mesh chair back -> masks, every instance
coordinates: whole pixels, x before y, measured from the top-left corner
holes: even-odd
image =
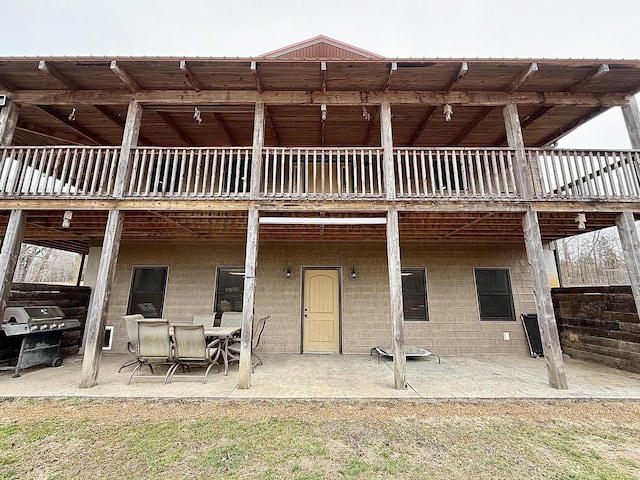
[[[183,324],[173,324],[174,334],[175,359],[179,361],[195,360],[204,361],[207,359],[206,344],[203,325]]]
[[[223,327],[241,327],[242,323],[243,313],[241,312],[223,312],[220,325]]]
[[[127,333],[128,341],[131,346],[135,348],[138,342],[138,329],[137,322],[144,319],[143,315],[139,314],[134,314],[130,315],[124,315],[122,318],[125,323]]]
[[[142,358],[153,359],[169,359],[171,356],[171,349],[169,333],[169,324],[165,321],[138,321],[138,356]]]
[[[198,313],[193,315],[193,319],[192,323],[195,325],[201,325],[205,327],[213,327],[215,319],[215,314],[211,313]]]

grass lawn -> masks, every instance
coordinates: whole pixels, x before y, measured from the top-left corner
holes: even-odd
[[[640,402],[505,401],[441,402],[389,401],[257,401],[176,400],[0,399],[0,479],[173,479],[210,478],[295,479],[302,480],[331,479],[604,479],[619,480],[640,478]]]

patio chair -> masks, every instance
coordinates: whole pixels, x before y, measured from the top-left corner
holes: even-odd
[[[169,326],[166,320],[143,320],[137,322],[138,329],[138,342],[136,354],[137,360],[137,364],[132,373],[127,383],[129,384],[136,373],[138,373],[143,366],[148,366],[152,375],[154,373],[153,368],[153,364],[171,364],[172,360],[171,345],[169,331]]]
[[[207,366],[203,378],[203,383],[206,383],[209,372],[213,365],[219,366],[212,358],[219,358],[214,349],[218,349],[220,342],[219,338],[208,344],[206,343],[203,325],[185,324],[176,323],[172,324],[173,330],[174,347],[173,364],[169,369],[165,378],[165,383],[171,382],[177,369],[189,370],[192,365]]]
[[[223,312],[221,319],[220,326],[225,327],[242,327],[243,312]]]
[[[215,317],[215,313],[197,313],[193,315],[192,323],[195,325],[201,325],[205,327],[205,328],[210,327],[214,327]]]
[[[134,365],[138,362],[136,355],[138,340],[138,331],[137,322],[144,319],[143,315],[139,314],[135,314],[131,315],[125,315],[121,317],[125,325],[128,339],[127,344],[127,350],[130,355],[134,357],[133,359],[129,359],[120,366],[118,373],[120,373],[122,369]]]
[[[251,351],[252,357],[256,358],[258,362],[252,362],[252,372],[256,365],[263,365],[261,358],[255,353],[255,349],[259,346],[262,334],[266,325],[267,320],[270,318],[270,314],[257,319],[254,317],[252,328],[252,344]],[[229,361],[239,361],[240,353],[240,342],[235,342],[237,343],[230,344],[228,348]]]

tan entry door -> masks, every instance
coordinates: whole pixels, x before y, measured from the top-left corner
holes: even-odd
[[[340,345],[339,282],[338,269],[321,270],[317,269],[306,269],[304,275],[303,348],[303,352],[339,352]]]

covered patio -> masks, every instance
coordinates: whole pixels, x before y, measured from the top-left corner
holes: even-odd
[[[565,358],[569,388],[565,390],[554,389],[549,385],[544,359],[506,355],[443,356],[440,365],[435,357],[407,360],[408,388],[402,391],[393,387],[393,362],[370,355],[316,355],[260,354],[265,364],[255,368],[251,389],[238,389],[238,364],[232,367],[228,376],[212,371],[206,384],[202,384],[200,372],[195,370],[193,377],[176,379],[170,384],[162,384],[163,376],[149,377],[137,377],[127,386],[130,371],[116,372],[127,356],[118,354],[104,354],[102,358],[97,385],[89,390],[79,388],[82,362],[81,356],[67,358],[60,368],[36,367],[25,370],[20,378],[11,378],[11,372],[0,372],[0,389],[3,397],[161,398],[288,399],[456,399],[463,400],[486,399],[627,399],[640,400],[640,375],[626,372],[575,359]]]

